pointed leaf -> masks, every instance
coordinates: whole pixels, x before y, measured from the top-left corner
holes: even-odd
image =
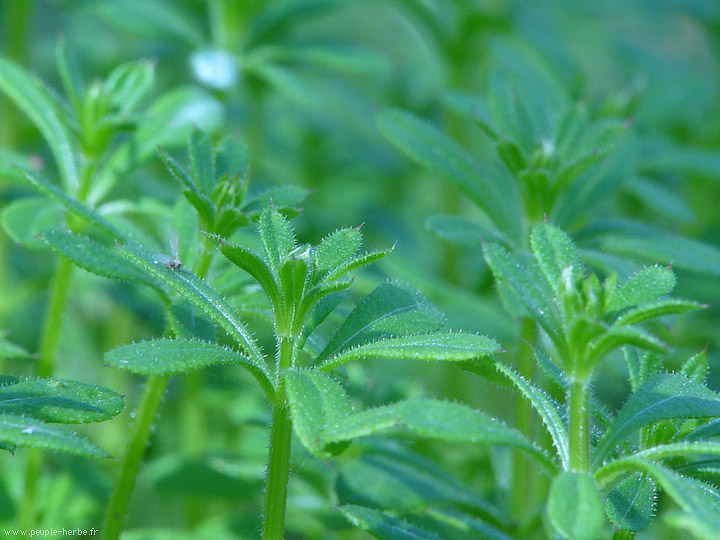
[[[559,228],[549,224],[540,224],[533,229],[531,236],[531,242],[532,250],[540,268],[558,297],[560,297],[565,289],[560,281],[566,268],[572,268],[573,283],[578,283],[582,275],[582,265],[576,248],[570,237]]]
[[[323,239],[317,248],[314,255],[315,263],[315,270],[317,275],[320,279],[333,270],[345,263],[354,256],[360,247],[362,240],[362,234],[358,228],[345,228],[336,231]]]
[[[615,485],[612,490],[608,493],[605,505],[606,514],[614,525],[618,528],[635,532],[645,529],[650,523],[655,515],[656,509],[657,489],[652,479],[646,475],[636,472],[628,475]]]
[[[100,422],[116,416],[123,409],[123,401],[120,395],[104,387],[70,380],[39,379],[20,381],[12,385],[0,387],[0,414],[10,414],[28,416],[45,422],[70,423]]]
[[[556,345],[563,346],[563,332],[557,305],[553,300],[553,292],[546,280],[542,278],[536,269],[522,263],[520,259],[496,244],[489,243],[484,246],[485,257],[498,283],[511,298],[515,302],[524,308],[528,314],[546,331]]]
[[[156,63],[146,60],[122,63],[112,71],[105,82],[105,87],[109,98],[113,105],[118,109],[120,114],[124,116],[131,114],[150,93],[154,85],[155,77],[154,69]]]
[[[547,506],[547,510],[549,521],[556,533],[565,540],[595,540],[600,537],[605,523],[605,518],[602,501],[596,484],[592,476],[587,473],[565,471],[554,479],[550,491]]]
[[[312,453],[318,457],[327,459],[343,450],[346,445],[334,443],[323,442],[321,438],[323,431],[330,425],[341,423],[343,419],[352,414],[352,408],[350,401],[342,387],[327,375],[313,370],[292,369],[286,372],[285,379],[288,400],[295,430],[304,446]]]
[[[23,67],[4,58],[0,58],[0,88],[30,119],[43,135],[56,161],[64,186],[71,191],[76,190],[79,184],[79,177],[75,142],[63,117],[63,113],[57,105],[45,85],[35,76],[26,71]]]
[[[645,303],[635,308],[632,308],[625,312],[615,321],[614,325],[630,325],[663,316],[682,313],[688,311],[703,308],[702,304],[690,300],[668,299]]]
[[[387,338],[353,347],[342,352],[330,358],[318,367],[326,372],[350,361],[375,358],[420,360],[425,361],[467,361],[486,357],[499,351],[499,345],[493,340],[484,336],[468,333],[457,333],[447,332]]]
[[[656,300],[662,296],[670,293],[676,284],[676,279],[674,273],[668,268],[652,266],[643,269],[632,276],[622,285],[618,289],[611,302],[606,307],[606,312],[618,311],[628,307],[636,306]]]
[[[268,208],[260,214],[258,222],[258,229],[263,246],[265,251],[266,259],[275,274],[277,274],[283,261],[295,247],[295,237],[291,227],[287,219],[279,212],[273,208]]]
[[[691,357],[681,366],[680,373],[688,378],[697,381],[698,383],[705,384],[709,370],[707,348],[706,348]]]
[[[168,153],[162,148],[158,147],[158,154],[166,169],[174,179],[178,181],[182,187],[196,193],[198,188],[193,180],[185,169]]]
[[[591,342],[587,355],[587,366],[592,366],[613,350],[626,345],[630,345],[651,351],[663,353],[667,351],[667,346],[656,338],[644,330],[638,327],[626,326],[613,326],[604,334]]]
[[[379,286],[362,300],[338,329],[325,348],[316,359],[316,363],[322,363],[327,359],[358,345],[371,342],[386,336],[398,336],[431,332],[440,328],[445,320],[437,309],[420,293],[407,287],[391,283],[387,283]]]
[[[210,139],[207,133],[194,128],[190,136],[188,144],[188,150],[194,179],[201,192],[207,195],[211,194],[215,186],[216,179],[215,172],[215,157]]]
[[[347,519],[357,527],[367,532],[380,540],[444,540],[433,533],[424,530],[399,519],[395,518],[376,510],[355,505],[346,505],[339,508],[339,509]]]
[[[409,113],[398,110],[387,110],[380,113],[378,120],[382,132],[394,145],[414,161],[439,174],[453,184],[481,208],[495,224],[498,229],[513,238],[517,224],[511,221],[514,216],[508,205],[498,194],[495,186],[484,177],[477,166],[455,142],[435,127]]]
[[[204,281],[183,268],[171,269],[164,264],[156,262],[150,254],[138,246],[119,245],[119,252],[124,256],[135,263],[141,268],[160,280],[202,311],[227,332],[229,336],[239,344],[258,366],[265,366],[265,357],[244,322],[240,318],[230,304],[215,290]]]
[[[351,260],[331,271],[325,276],[324,281],[329,282],[336,280],[350,272],[377,261],[383,258],[392,252],[394,248],[394,247],[381,251],[374,251],[366,253]]]
[[[503,245],[508,246],[510,242],[498,231],[483,224],[459,216],[445,215],[429,216],[425,221],[425,228],[431,232],[445,239],[463,246],[474,247],[481,245],[482,242],[497,242]]]
[[[242,246],[222,241],[220,250],[228,259],[253,277],[263,289],[277,312],[280,305],[280,295],[278,287],[272,273],[272,271],[261,257],[252,251]]]
[[[140,270],[117,252],[83,236],[59,229],[54,228],[44,232],[43,239],[53,250],[72,261],[76,265],[94,274],[108,278],[136,283],[145,284],[161,290],[163,286],[160,281]]]
[[[3,208],[1,217],[3,230],[17,243],[31,249],[43,249],[45,244],[40,236],[49,229],[60,226],[64,220],[65,214],[59,205],[52,203],[43,198],[31,197],[14,201]]]
[[[541,418],[549,434],[561,460],[564,468],[568,468],[570,463],[569,438],[566,425],[563,419],[562,412],[557,404],[545,393],[530,381],[522,377],[511,368],[499,362],[496,365],[498,371],[506,376],[532,405]]]
[[[108,234],[113,238],[118,239],[122,238],[122,234],[112,225],[95,211],[84,204],[73,198],[68,196],[55,186],[44,180],[28,169],[20,168],[24,176],[24,181],[34,188],[53,200],[59,203],[67,209],[70,213],[74,214]]]
[[[66,429],[48,424],[31,418],[0,414],[0,443],[11,446],[40,448],[46,450],[66,452],[88,457],[105,458],[110,457],[104,450],[87,440]]]
[[[681,375],[669,373],[663,373],[654,377],[642,385],[628,400],[619,412],[613,423],[604,434],[596,446],[593,458],[594,465],[601,463],[613,450],[616,446],[640,428],[660,420],[676,418],[708,418],[720,415],[720,396],[706,387]]]
[[[335,425],[323,431],[322,440],[329,441],[345,441],[365,436],[394,427],[404,426],[420,436],[450,441],[492,444],[512,447],[526,452],[537,459],[539,463],[551,470],[555,470],[555,465],[543,452],[517,431],[482,412],[460,404],[436,400],[414,399],[359,412],[343,418]]]

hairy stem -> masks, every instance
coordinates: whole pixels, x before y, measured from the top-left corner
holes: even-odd
[[[288,483],[289,479],[292,424],[287,407],[283,405],[273,406],[269,459],[266,482],[264,519],[262,530],[262,540],[283,540]]]
[[[532,487],[533,479],[532,470],[529,466],[528,457],[516,451],[513,458],[513,478],[510,505],[513,516],[528,516],[527,510],[532,498],[533,491]],[[535,342],[537,330],[533,320],[526,318],[521,321],[521,333],[517,356],[517,370],[526,379],[534,379],[535,365],[532,349],[526,345]],[[530,403],[520,394],[515,395],[514,409],[515,427],[528,438],[533,438],[532,409]]]
[[[568,400],[570,404],[570,465],[572,470],[577,471],[589,471],[589,421],[590,409],[589,405],[590,391],[588,382],[583,378],[579,379],[571,378]]]
[[[136,417],[131,428],[120,466],[120,471],[118,479],[114,487],[106,512],[102,529],[102,539],[107,540],[117,540],[122,530],[131,496],[133,491],[137,474],[145,452],[146,446],[168,382],[169,376],[152,376],[147,379],[141,400],[136,412]]]

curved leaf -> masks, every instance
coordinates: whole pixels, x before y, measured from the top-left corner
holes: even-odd
[[[588,473],[565,471],[555,478],[551,486],[547,506],[547,512],[550,524],[560,537],[567,540],[595,540],[600,537],[605,523],[605,516],[599,491],[592,476]]]
[[[101,386],[69,380],[38,379],[20,381],[15,384],[0,387],[0,414],[10,414],[28,416],[45,422],[58,423],[77,423],[100,422],[116,416],[123,408],[123,399],[119,394]]]
[[[353,505],[346,505],[338,508],[348,520],[356,526],[381,540],[443,540],[442,538],[432,533],[374,509]]]
[[[49,425],[35,419],[18,416],[0,414],[0,442],[6,445],[21,447],[31,447],[47,450],[67,452],[89,457],[105,458],[110,457],[104,450],[87,440],[71,432],[57,426]]]
[[[377,358],[418,360],[429,361],[465,361],[483,358],[499,351],[499,345],[491,338],[471,333],[457,333],[447,332],[416,335],[382,339],[350,348],[330,358],[318,367],[324,370],[330,370],[348,362],[361,359]]]
[[[613,450],[616,446],[638,429],[659,420],[677,418],[704,418],[720,416],[720,396],[706,387],[681,375],[669,373],[662,373],[645,382],[627,401],[596,446],[593,458],[593,465],[601,463]]]

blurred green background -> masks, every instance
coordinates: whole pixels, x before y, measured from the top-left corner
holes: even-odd
[[[505,174],[492,142],[477,120],[476,98],[499,98],[497,80],[513,80],[520,99],[530,95],[553,122],[567,104],[582,104],[592,122],[617,121],[626,129],[610,155],[613,170],[567,210],[562,226],[586,248],[596,249],[599,230],[662,230],[720,247],[720,92],[720,3],[711,0],[549,1],[350,0],[242,1],[220,0],[111,0],[38,1],[6,0],[0,3],[0,54],[30,69],[58,91],[61,86],[54,55],[61,39],[87,82],[106,77],[120,63],[146,58],[155,65],[155,84],[137,124],[154,144],[133,146],[133,156],[112,191],[97,202],[130,201],[153,219],[171,219],[181,190],[160,165],[153,149],[158,143],[179,154],[193,125],[217,137],[238,132],[250,146],[252,190],[285,183],[311,190],[295,223],[300,239],[316,242],[337,227],[363,225],[368,248],[381,249],[398,242],[395,253],[358,278],[356,292],[367,292],[382,279],[398,279],[424,291],[447,315],[449,327],[477,331],[496,337],[512,355],[519,349],[516,325],[498,301],[477,239],[467,238],[460,244],[447,241],[427,219],[440,213],[482,220],[482,213],[455,187],[407,159],[385,138],[376,121],[379,111],[392,107],[414,112],[450,136],[492,174]],[[236,370],[217,368],[202,374],[203,441],[183,438],[183,379],[172,381],[133,500],[126,538],[180,538],[178,529],[193,530],[187,538],[253,538],[258,528],[268,412],[252,380]],[[72,282],[56,376],[100,383],[126,395],[126,410],[114,420],[80,430],[115,455],[119,455],[142,380],[102,367],[102,353],[115,346],[162,333],[162,315],[149,292],[77,271]],[[469,490],[498,500],[507,495],[502,480],[503,457],[479,448],[403,439],[359,445],[328,465],[295,448],[287,538],[366,538],[331,509],[353,488],[366,452],[399,459],[408,451],[462,480]],[[478,377],[443,366],[371,362],[347,367],[349,393],[368,406],[418,394],[459,400],[511,421],[508,395]],[[15,343],[35,352],[55,256],[47,250],[31,250],[0,234],[0,326]],[[52,454],[41,481],[42,524],[96,527],[111,484],[110,464]],[[29,194],[5,164],[28,163],[46,177],[57,177],[52,156],[38,131],[10,101],[0,95],[0,209]],[[669,364],[708,345],[715,369],[720,338],[717,306],[682,318],[667,333],[676,348]],[[697,273],[678,265],[679,295],[714,304],[720,297],[720,267],[709,257]],[[21,493],[23,453],[0,455],[0,523],[11,523]],[[611,407],[621,404],[628,389],[620,362],[609,362],[596,390]],[[32,361],[5,361],[2,372],[32,376]],[[659,522],[637,538],[677,538]],[[121,145],[133,136],[121,133],[113,143]],[[711,387],[718,388],[717,372],[711,374]],[[163,120],[181,127],[164,130]],[[545,139],[528,142],[541,148]]]

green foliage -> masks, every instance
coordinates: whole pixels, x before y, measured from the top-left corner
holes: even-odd
[[[672,538],[719,539],[720,414],[717,381],[720,160],[717,150],[718,9],[712,2],[632,3],[483,2],[378,0],[369,11],[362,2],[323,0],[232,1],[102,0],[90,2],[0,2],[0,228],[0,355],[0,447],[15,452],[0,454],[0,521],[7,531],[98,527],[104,539],[249,538],[506,540]],[[79,436],[59,423],[82,423]],[[85,457],[119,457],[95,464]]]

